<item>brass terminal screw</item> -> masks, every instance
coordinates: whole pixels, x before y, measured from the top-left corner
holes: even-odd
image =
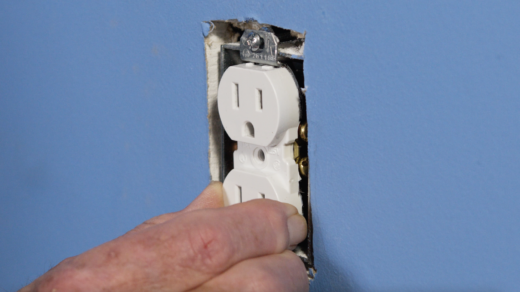
[[[308,176],[309,167],[308,162],[308,158],[306,157],[302,157],[304,158],[299,158],[298,161],[297,161],[300,173],[304,176]]]
[[[299,133],[299,137],[306,142],[308,142],[307,129],[307,123],[303,124],[300,124],[299,127],[298,131]]]
[[[299,151],[299,147],[300,147],[296,141],[295,141],[293,145],[293,156],[296,162],[298,160],[300,155]]]

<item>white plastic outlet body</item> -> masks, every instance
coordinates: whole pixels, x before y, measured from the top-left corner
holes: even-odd
[[[218,108],[220,117],[225,130],[231,139],[237,142],[237,149],[233,155],[234,167],[224,180],[224,201],[226,205],[230,205],[255,199],[266,198],[292,204],[302,213],[302,201],[299,192],[299,184],[300,179],[298,167],[293,158],[293,145],[298,134],[299,116],[299,92],[293,76],[287,69],[282,67],[262,66],[251,63],[247,63],[229,67],[222,76],[218,91]]]

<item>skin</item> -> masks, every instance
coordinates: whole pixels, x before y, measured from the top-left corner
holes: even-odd
[[[18,292],[38,292],[123,291],[128,292],[167,291],[308,291],[308,278],[303,264],[299,258],[290,250],[306,237],[307,230],[306,221],[292,205],[265,199],[255,200],[227,207],[223,207],[222,184],[215,181],[209,185],[191,204],[182,211],[160,215],[147,221],[120,237],[89,250],[77,256],[66,259]]]

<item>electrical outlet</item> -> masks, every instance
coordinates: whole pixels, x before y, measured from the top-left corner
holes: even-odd
[[[203,22],[203,33],[205,37],[205,45],[208,91],[209,151],[209,165],[212,180],[219,180],[224,183],[226,206],[255,199],[271,199],[293,204],[307,220],[308,232],[307,239],[299,244],[294,251],[304,262],[311,280],[316,272],[313,255],[313,228],[311,207],[307,128],[307,115],[305,81],[303,71],[305,34],[271,25],[259,23],[253,20],[242,22],[235,20]]]
[[[224,180],[225,204],[229,205],[260,198],[266,198],[292,204],[302,213],[302,200],[299,194],[299,185],[300,177],[297,164],[294,159],[294,141],[298,136],[299,114],[299,94],[297,85],[291,72],[286,68],[267,65],[256,65],[252,62],[228,67],[221,79],[218,91],[218,109],[224,129],[231,139],[238,142],[238,146],[234,154],[234,167]]]

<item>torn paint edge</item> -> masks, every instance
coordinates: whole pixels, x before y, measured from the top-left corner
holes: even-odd
[[[229,25],[222,21],[206,21],[202,23],[203,29],[205,53],[207,76],[207,97],[208,111],[209,133],[209,145],[208,154],[210,175],[211,181],[219,181],[221,175],[220,171],[221,159],[220,154],[222,142],[222,129],[217,106],[217,97],[219,77],[219,56],[221,49],[221,45],[231,42],[236,41],[238,33],[229,30]]]

